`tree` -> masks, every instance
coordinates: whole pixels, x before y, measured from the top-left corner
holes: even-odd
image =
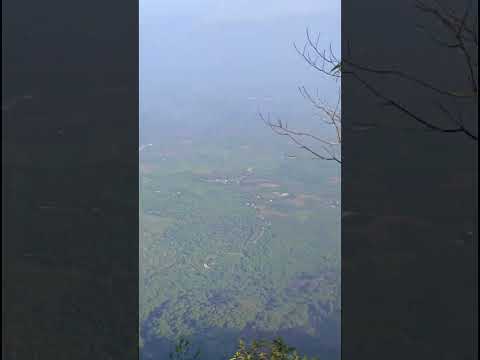
[[[249,345],[244,341],[240,339],[237,349],[233,355],[229,360],[315,360],[315,358],[309,358],[305,356],[301,357],[294,348],[289,346],[280,337],[271,341],[255,340]],[[200,360],[200,352],[197,350],[193,350],[190,342],[184,338],[181,338],[177,343],[174,350],[170,355],[170,360]]]
[[[463,12],[442,6],[438,0],[432,0],[428,3],[420,0],[415,3],[419,12],[436,20],[440,27],[439,29],[430,29],[422,25],[416,27],[426,34],[434,43],[455,53],[463,59],[463,67],[453,70],[458,71],[459,76],[466,76],[469,86],[462,90],[445,88],[437,85],[432,81],[426,80],[396,68],[360,64],[353,60],[350,43],[347,52],[340,58],[335,55],[331,47],[327,50],[319,47],[319,35],[314,39],[307,27],[306,34],[306,42],[302,48],[294,45],[296,51],[308,65],[322,75],[337,82],[344,76],[350,76],[361,84],[371,94],[381,101],[382,106],[390,107],[403,114],[408,118],[420,124],[429,131],[444,133],[460,133],[474,141],[478,141],[478,136],[464,120],[459,107],[467,105],[478,106],[478,26],[478,14],[473,7],[473,0],[467,0]],[[342,142],[341,97],[339,90],[337,104],[333,105],[321,101],[317,91],[315,96],[303,86],[299,88],[302,96],[309,101],[315,110],[319,112],[323,121],[334,128],[337,138],[333,140],[307,132],[291,129],[282,120],[271,121],[269,116],[260,115],[261,120],[277,134],[288,137],[297,145],[322,160],[330,160],[341,163],[340,147]],[[366,75],[376,75],[387,81],[404,80],[441,97],[435,104],[440,115],[449,125],[444,125],[423,116],[403,103],[401,99],[397,99],[386,94],[366,79]],[[306,138],[315,140],[320,146],[320,150],[304,143]],[[443,37],[438,36],[439,33],[444,33]],[[454,115],[452,108],[457,110]]]
[[[334,134],[333,138],[321,137],[309,132],[290,128],[287,123],[282,122],[279,118],[276,122],[271,120],[269,115],[259,114],[261,120],[277,134],[283,136],[287,137],[302,149],[305,150],[319,159],[341,163],[341,155],[340,150],[342,138],[341,113],[341,101],[340,88],[338,91],[336,104],[332,105],[320,98],[318,90],[314,96],[305,86],[300,86],[298,89],[302,97],[308,101],[315,111],[321,122],[331,127]],[[327,59],[325,52],[321,53],[318,45],[319,35],[314,43],[312,40],[309,31],[307,27],[306,33],[307,37],[307,41],[302,51],[295,45],[295,49],[305,60],[311,67],[338,84],[341,77],[339,61],[335,56],[330,46],[330,58],[331,62],[323,61],[321,67],[310,55],[309,48],[315,52],[321,54],[323,59]],[[307,138],[314,141],[318,146],[310,145],[303,141]],[[329,63],[331,68],[326,68]]]
[[[287,345],[280,337],[271,341],[253,341],[249,347],[242,339],[239,342],[238,348],[233,357],[228,360],[309,360],[306,356],[301,357],[294,348]]]
[[[193,350],[190,342],[186,339],[182,337],[178,341],[175,346],[175,349],[169,355],[169,360],[199,360],[200,354],[200,350]]]

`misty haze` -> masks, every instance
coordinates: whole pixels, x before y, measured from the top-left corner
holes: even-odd
[[[333,107],[338,101],[340,83],[319,75],[295,50],[294,43],[303,47],[308,27],[320,46],[340,55],[340,3],[332,1],[192,1],[164,1],[142,0],[140,5],[140,205],[141,242],[140,325],[141,358],[146,359],[166,359],[179,344],[188,348],[179,360],[200,351],[199,359],[231,359],[243,338],[248,344],[255,339],[271,340],[280,337],[301,354],[326,359],[340,359],[340,166],[338,162],[321,160],[287,136],[283,136],[265,122],[267,118],[326,139],[335,139],[335,131],[319,119],[319,114],[298,88],[303,86]],[[306,147],[315,146],[306,139]]]

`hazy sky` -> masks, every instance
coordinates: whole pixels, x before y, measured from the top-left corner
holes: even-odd
[[[257,108],[267,109],[271,108],[281,117],[306,118],[300,112],[309,114],[310,109],[298,92],[298,86],[305,85],[314,90],[319,90],[325,99],[336,99],[339,85],[312,70],[294,50],[293,41],[302,46],[305,41],[305,27],[311,28],[313,33],[321,33],[320,46],[326,48],[331,44],[338,50],[340,41],[340,0],[140,0],[140,102],[142,118],[148,118],[151,124],[176,124],[189,127],[202,126],[213,121],[224,122],[234,119],[233,123],[253,121],[258,122]]]
[[[340,19],[340,0],[161,0],[140,0],[140,12],[141,22],[149,22],[160,17],[166,18],[171,17],[192,17],[203,22],[227,21],[264,20],[281,17],[308,15],[314,15],[334,17]]]

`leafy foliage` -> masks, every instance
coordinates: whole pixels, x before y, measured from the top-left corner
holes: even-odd
[[[227,360],[315,360],[315,358],[309,358],[306,356],[300,356],[296,350],[285,343],[282,338],[279,337],[271,341],[261,340],[254,340],[248,345],[244,340],[240,339],[235,353]],[[181,338],[177,343],[174,350],[170,355],[170,360],[200,360],[200,351],[192,349],[190,342],[184,338]]]
[[[198,350],[193,350],[189,341],[186,339],[182,337],[177,343],[174,350],[169,355],[169,359],[172,360],[195,360],[199,359],[200,355],[200,351],[197,349]]]
[[[309,360],[306,356],[301,357],[294,348],[287,345],[282,338],[278,338],[271,341],[253,341],[249,347],[242,339],[239,342],[238,348],[233,357],[228,360]]]

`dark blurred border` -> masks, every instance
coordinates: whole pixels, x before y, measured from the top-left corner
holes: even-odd
[[[360,70],[357,66],[353,74],[343,74],[342,81],[343,135],[342,194],[342,358],[346,360],[359,359],[477,359],[478,308],[477,267],[478,254],[477,171],[478,142],[463,131],[442,131],[459,127],[447,114],[460,117],[463,124],[474,134],[478,134],[478,91],[476,98],[457,102],[400,75]],[[455,37],[442,25],[435,13],[418,10],[414,1],[367,1],[342,1],[342,55],[357,64],[381,70],[398,70],[427,81],[436,86],[454,91],[467,91],[471,85],[464,55],[455,44]],[[478,1],[424,1],[428,4],[436,4],[463,17],[466,7],[470,5],[469,24],[477,35]],[[405,107],[422,119],[428,120],[437,130],[428,127],[394,105],[390,100]],[[435,39],[449,39],[451,47],[441,45]]]
[[[138,2],[86,2],[7,0],[2,2],[2,213],[2,300],[3,330],[2,359],[131,359],[137,356],[138,314]],[[399,359],[414,358],[477,359],[477,159],[477,143],[461,133],[432,132],[376,97],[352,77],[344,76],[342,95],[344,121],[342,191],[343,220],[342,229],[343,265],[342,278],[342,358]],[[342,52],[361,64],[395,67],[452,88],[463,87],[465,80],[459,55],[437,47],[414,26],[419,23],[434,30],[438,24],[416,13],[414,1],[391,1],[342,2]],[[444,101],[400,79],[378,78],[367,72],[361,77],[434,122],[442,122],[437,103]],[[461,106],[462,117],[476,133],[479,112],[467,103]],[[460,9],[466,3],[451,0],[450,7]]]
[[[138,1],[62,1],[4,0],[2,4],[2,230],[2,312],[3,318],[2,359],[135,359],[138,355]]]

